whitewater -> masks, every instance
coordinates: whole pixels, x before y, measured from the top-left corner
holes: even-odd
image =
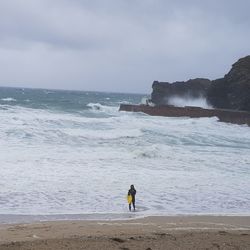
[[[239,215],[250,213],[250,130],[249,126],[220,123],[216,117],[194,119],[183,117],[178,118],[160,117],[153,117],[140,113],[119,112],[119,103],[139,103],[143,95],[33,89],[0,88],[0,196],[0,215],[84,215],[113,214],[120,215],[129,214],[126,197],[130,185],[134,184],[137,191],[136,201],[137,209],[136,216],[188,214],[234,214]]]

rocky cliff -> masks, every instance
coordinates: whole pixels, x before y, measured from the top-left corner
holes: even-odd
[[[223,78],[213,81],[208,91],[207,96],[207,100],[215,107],[250,111],[250,56],[248,56],[238,60],[236,63],[232,65],[232,69]]]
[[[232,69],[222,78],[211,81],[208,79],[199,78],[190,80],[185,82],[177,82],[171,83],[154,81],[152,88],[154,89],[151,95],[152,102],[157,105],[161,105],[168,104],[171,97],[176,97],[187,98],[185,97],[193,98],[204,97],[212,106],[216,108],[220,108],[240,110],[250,111],[250,55],[240,59],[232,65]]]
[[[211,81],[207,79],[202,78],[199,78],[195,79],[191,79],[186,82],[173,82],[175,83],[162,82],[154,81],[152,86],[153,90],[152,94],[151,95],[152,102],[153,102],[158,105],[170,104],[168,100],[172,97],[189,98],[196,98],[205,97],[207,94],[208,89],[211,84]]]

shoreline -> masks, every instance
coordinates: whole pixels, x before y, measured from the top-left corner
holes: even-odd
[[[250,249],[250,216],[209,216],[199,215],[185,216],[151,216],[143,218],[124,220],[79,220],[57,221],[40,222],[9,224],[0,224],[0,250],[10,249],[14,250],[19,249],[34,249],[38,250],[49,249],[57,250],[62,249],[121,249],[125,250],[140,249],[204,249],[216,249],[220,248],[229,249]]]
[[[123,213],[97,213],[75,214],[0,214],[0,225],[23,224],[29,224],[42,222],[73,221],[123,221],[138,220],[142,219],[163,217],[166,218],[177,218],[181,217],[183,218],[190,217],[188,218],[195,217],[212,217],[210,218],[217,217],[250,217],[250,213],[230,213],[226,214],[218,213],[186,213],[178,214],[160,213],[156,213],[144,214],[139,212],[135,212],[131,212]]]

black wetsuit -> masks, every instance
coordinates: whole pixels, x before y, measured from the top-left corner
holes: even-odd
[[[132,201],[134,211],[135,209],[135,200],[136,190],[132,188],[128,191],[128,195],[131,195],[132,197]],[[131,202],[129,205],[129,209],[131,212]]]

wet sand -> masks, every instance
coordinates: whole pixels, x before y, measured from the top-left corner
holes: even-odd
[[[166,216],[162,217],[149,217],[141,219],[126,220],[86,221],[67,221],[39,222],[27,224],[0,224],[0,249],[3,250],[7,249],[20,250],[34,249],[39,250],[90,249],[96,250],[103,249],[117,249],[124,250],[143,249],[143,250],[158,249],[250,249],[250,217],[246,216],[173,216],[169,217]]]

